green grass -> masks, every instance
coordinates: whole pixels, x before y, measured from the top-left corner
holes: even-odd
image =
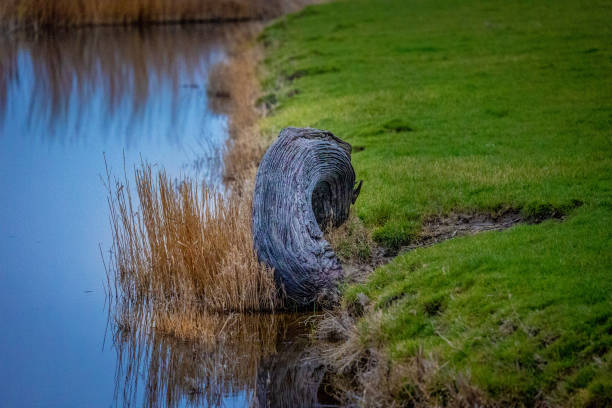
[[[365,180],[355,210],[379,243],[394,248],[408,243],[418,235],[424,217],[456,211],[501,212],[509,208],[520,209],[527,218],[538,219],[563,214],[567,219],[452,240],[438,246],[402,255],[390,265],[375,272],[366,285],[347,288],[346,303],[363,291],[386,312],[379,330],[364,329],[364,340],[387,351],[394,360],[407,359],[420,347],[435,353],[454,369],[471,374],[472,381],[496,400],[529,405],[544,395],[570,399],[563,403],[582,405],[612,404],[612,242],[612,3],[605,1],[489,1],[354,0],[309,7],[270,26],[261,37],[266,49],[264,85],[277,104],[274,114],[263,120],[263,129],[273,135],[285,126],[310,126],[328,129],[358,148],[352,156],[358,179]]]
[[[612,333],[610,267],[612,260],[609,226],[612,219],[604,210],[582,210],[565,222],[549,221],[537,226],[520,226],[506,231],[456,239],[430,248],[417,250],[376,271],[365,285],[350,287],[345,294],[347,303],[353,302],[360,291],[375,301],[374,308],[386,310],[378,328],[365,334],[366,343],[383,344],[393,359],[404,359],[416,354],[420,346],[461,372],[471,372],[472,380],[495,399],[510,403],[531,405],[540,391],[550,394],[574,393],[580,389],[593,389],[603,380],[610,387],[612,363]],[[602,222],[592,225],[592,216],[601,217]],[[608,387],[607,398],[612,398]]]

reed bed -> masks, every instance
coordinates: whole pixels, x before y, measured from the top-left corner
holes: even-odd
[[[107,269],[109,293],[114,320],[119,330],[163,333],[187,340],[215,339],[216,334],[210,317],[216,313],[241,312],[269,312],[283,308],[282,294],[277,291],[272,270],[259,263],[252,242],[252,199],[256,166],[264,150],[257,124],[259,114],[254,106],[259,93],[255,68],[260,54],[250,43],[261,27],[256,22],[231,31],[232,48],[228,59],[215,67],[209,75],[209,100],[214,111],[229,115],[229,137],[223,155],[226,192],[222,194],[201,183],[188,179],[178,182],[172,182],[163,171],[154,171],[150,165],[144,164],[134,170],[135,190],[131,189],[125,172],[122,180],[113,179],[108,170],[106,179],[113,239],[113,244]],[[300,7],[308,0],[282,2],[286,7]]]
[[[240,312],[273,311],[283,304],[277,293],[272,270],[258,262],[252,243],[251,220],[251,194],[236,194],[224,195],[205,185],[186,179],[180,182],[172,181],[163,169],[154,171],[150,165],[143,163],[134,170],[136,200],[125,172],[122,180],[112,178],[108,168],[106,180],[113,242],[107,264],[108,293],[115,322],[121,329],[140,330],[151,328],[182,338],[200,337],[209,329],[201,314],[215,312]]]
[[[79,26],[83,25],[166,23],[264,19],[278,16],[291,8],[294,2],[290,0],[100,0],[5,0],[0,7],[0,20],[4,26],[21,28],[22,27],[35,28]]]
[[[256,28],[257,23],[228,23],[144,28],[126,27],[103,27],[54,33],[50,35],[31,35],[22,32],[7,36],[0,35],[0,124],[15,92],[26,92],[33,124],[44,129],[40,136],[46,139],[56,138],[62,142],[77,142],[89,132],[64,131],[63,124],[70,123],[71,114],[81,119],[76,124],[86,129],[90,105],[81,102],[99,100],[103,109],[116,119],[129,115],[130,119],[116,123],[122,126],[112,130],[113,137],[125,138],[125,145],[136,143],[134,132],[128,128],[142,120],[152,99],[160,89],[168,89],[168,104],[158,108],[170,109],[177,122],[183,118],[180,108],[185,92],[185,85],[203,87],[209,69],[215,62],[215,50],[223,50],[236,40],[252,35]],[[169,136],[177,129],[167,129]],[[33,71],[30,77],[27,70],[30,66]],[[33,85],[27,87],[29,80]]]
[[[229,135],[224,150],[224,168],[223,177],[225,182],[233,187],[240,186],[243,178],[254,178],[257,165],[262,157],[270,140],[262,135],[258,123],[262,113],[256,109],[256,102],[261,93],[257,79],[257,66],[261,58],[261,50],[250,43],[254,35],[246,35],[235,41],[234,47],[229,50],[228,59],[214,66],[209,73],[208,80],[209,108],[213,111],[228,116],[228,131]]]

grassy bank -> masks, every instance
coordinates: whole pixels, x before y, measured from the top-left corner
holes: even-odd
[[[353,335],[355,347],[376,352],[395,367],[408,367],[421,355],[437,363],[425,382],[416,386],[407,371],[397,370],[400,381],[387,391],[391,398],[405,401],[450,404],[457,401],[458,378],[464,379],[482,402],[521,405],[536,404],[602,406],[612,403],[612,232],[612,28],[609,2],[519,2],[355,0],[310,7],[269,27],[261,37],[266,50],[263,104],[274,105],[274,113],[262,121],[263,130],[272,135],[285,126],[312,126],[330,130],[354,145],[353,164],[364,185],[355,210],[380,244],[397,249],[417,240],[423,221],[434,215],[482,212],[499,214],[518,209],[526,220],[554,219],[531,225],[450,240],[437,246],[404,254],[374,273],[365,284],[345,288],[345,306],[351,311],[363,292],[369,301]]]

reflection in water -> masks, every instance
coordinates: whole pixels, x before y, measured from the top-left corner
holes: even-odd
[[[248,30],[248,26],[222,25],[196,25],[192,26],[167,26],[148,28],[96,28],[36,35],[18,34],[0,39],[0,118],[3,118],[4,129],[17,126],[21,133],[34,134],[41,138],[73,142],[87,134],[87,128],[98,127],[104,134],[122,138],[128,146],[135,143],[134,138],[168,137],[178,141],[189,125],[190,106],[185,106],[185,99],[204,92],[208,68],[224,58],[224,45],[234,36]]]
[[[189,342],[179,341],[172,337],[155,331],[145,334],[139,329],[116,331],[113,340],[119,363],[116,376],[115,405],[122,406],[209,406],[231,405],[240,406],[273,407],[317,406],[317,392],[324,374],[323,366],[314,359],[308,357],[307,347],[308,343],[307,334],[310,327],[307,317],[298,315],[255,315],[234,314],[230,315],[209,315],[200,317],[207,321],[206,332]],[[140,388],[144,389],[144,401],[138,401]]]

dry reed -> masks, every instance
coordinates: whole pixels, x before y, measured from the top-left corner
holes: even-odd
[[[106,181],[113,237],[113,245],[107,270],[107,283],[110,301],[109,309],[118,361],[116,376],[115,401],[117,405],[174,406],[220,406],[229,395],[242,395],[251,406],[276,406],[274,401],[316,401],[316,391],[323,374],[317,361],[303,362],[305,338],[298,340],[308,328],[302,317],[296,315],[243,312],[270,311],[283,306],[273,281],[273,271],[258,263],[252,244],[251,227],[251,209],[252,185],[247,182],[239,189],[243,194],[223,195],[190,180],[174,184],[162,170],[155,171],[146,163],[134,170],[135,186],[132,191],[125,170],[122,180],[113,179],[108,168]]]
[[[197,336],[209,329],[200,317],[205,312],[225,312],[272,311],[281,304],[274,282],[273,271],[258,262],[252,243],[250,194],[225,196],[187,178],[179,184],[172,181],[162,169],[154,173],[150,165],[143,164],[134,171],[137,202],[132,198],[132,190],[125,171],[123,180],[112,179],[108,168],[106,181],[113,239],[113,244],[107,269],[109,297],[112,303],[115,321],[119,327],[124,329],[148,327],[184,338]]]
[[[255,169],[264,149],[257,125],[259,114],[254,106],[259,92],[256,73],[259,50],[250,43],[261,26],[250,24],[239,30],[232,30],[231,39],[234,44],[227,61],[218,65],[209,75],[209,93],[212,108],[220,99],[227,102],[222,112],[229,116],[229,136],[224,155],[224,174],[229,188],[225,196],[188,179],[178,184],[171,182],[162,170],[154,176],[150,166],[144,164],[135,171],[137,203],[133,201],[127,175],[119,182],[107,174],[108,199],[113,236],[113,242],[108,271],[109,292],[114,308],[115,321],[121,330],[142,330],[147,327],[181,338],[195,339],[205,337],[209,331],[208,318],[201,318],[212,312],[228,312],[271,311],[282,307],[282,296],[277,293],[272,270],[260,264],[252,245],[251,219],[252,213],[251,203]],[[284,9],[294,9],[310,2],[306,0],[282,1]]]
[[[125,27],[104,27],[54,33],[50,35],[30,35],[26,33],[16,33],[10,36],[0,36],[0,128],[2,116],[10,106],[10,98],[17,95],[31,105],[28,112],[33,126],[42,128],[41,137],[73,142],[91,133],[79,129],[89,129],[88,119],[97,119],[90,110],[97,100],[118,127],[112,129],[112,137],[123,137],[127,146],[138,143],[137,134],[129,128],[144,121],[148,108],[167,109],[177,123],[183,121],[185,112],[181,111],[186,93],[199,91],[188,87],[205,87],[206,74],[219,54],[237,39],[251,36],[257,24],[243,23],[230,23],[145,28]],[[76,117],[75,130],[66,131],[65,124],[72,124],[71,116]],[[179,128],[162,129],[170,137],[179,132]],[[154,97],[163,91],[165,99],[163,105]],[[24,82],[24,76],[31,79]],[[27,73],[31,66],[32,74]]]
[[[289,0],[106,0],[102,1],[86,0],[6,0],[0,7],[0,20],[5,26],[34,28],[108,24],[165,23],[263,19],[278,16],[290,9],[294,2]]]
[[[249,43],[252,36],[243,36],[231,50],[227,60],[214,66],[209,75],[208,89],[210,108],[214,111],[228,115],[228,129],[229,137],[226,143],[224,155],[224,178],[227,184],[240,185],[240,180],[254,177],[256,167],[265,150],[266,140],[262,136],[258,126],[260,115],[255,106],[260,90],[256,80],[257,76],[256,68],[261,56],[261,51]]]

